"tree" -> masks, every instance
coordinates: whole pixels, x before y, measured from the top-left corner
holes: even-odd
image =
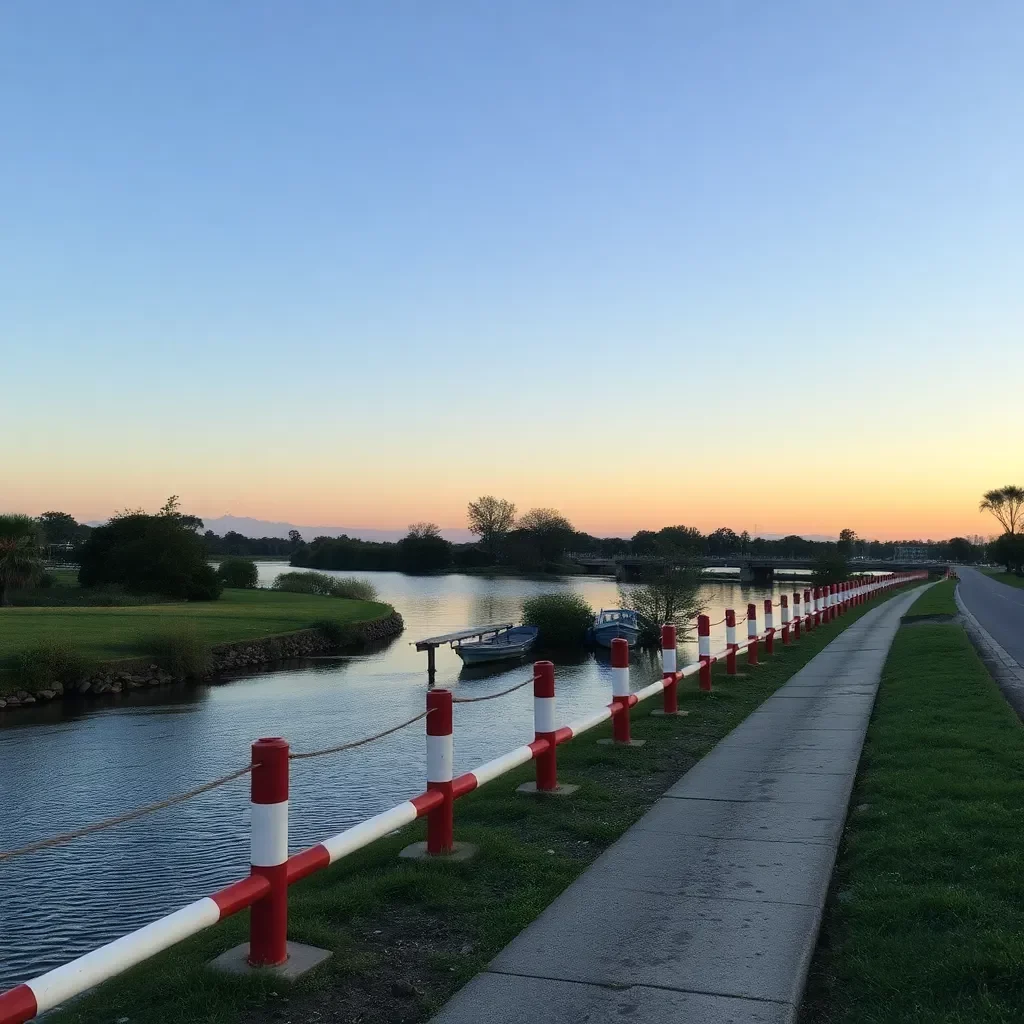
[[[842,529],[840,533],[837,545],[837,549],[845,558],[849,558],[853,553],[857,538],[855,531],[851,529]]]
[[[518,522],[516,533],[525,535],[525,540],[533,545],[542,562],[553,562],[558,560],[574,537],[576,532],[568,519],[556,510],[548,508],[535,508],[524,514]]]
[[[489,495],[485,495],[469,503],[467,511],[469,528],[470,532],[480,537],[483,545],[491,556],[493,561],[497,561],[501,543],[514,525],[516,508],[512,502]]]
[[[78,534],[79,524],[70,514],[54,511],[49,511],[42,514],[38,519],[47,545],[66,544],[73,543]]]
[[[1013,535],[1017,533],[1017,528],[1024,520],[1024,487],[1012,485],[1007,485],[1001,488],[991,490],[985,493],[979,505],[979,511],[989,511],[1002,526],[1006,534]]]
[[[1006,532],[989,545],[988,556],[991,560],[1004,565],[1008,573],[1013,572],[1019,575],[1024,575],[1024,535]]]
[[[42,576],[42,566],[39,558],[37,528],[36,522],[27,515],[8,514],[0,516],[0,606],[9,605],[9,590],[30,586]]]
[[[723,527],[717,529],[708,535],[707,541],[708,553],[713,556],[723,556],[733,554],[740,550],[741,542],[741,537],[730,528]]]
[[[976,561],[978,556],[978,550],[970,541],[962,537],[955,537],[950,539],[945,547],[945,556],[951,561],[959,563],[972,563]]]
[[[300,532],[296,529],[292,529],[288,531],[288,540],[293,547],[297,547],[302,544],[302,537]]]
[[[822,550],[816,560],[813,576],[813,582],[818,585],[847,581],[850,575],[849,564],[843,552],[839,550],[838,545],[828,544]]]
[[[452,544],[440,536],[439,528],[433,523],[419,523],[410,525],[408,534],[396,546],[396,561],[399,571],[410,573],[422,573],[439,571],[448,568],[452,562]]]
[[[678,640],[683,641],[692,631],[692,621],[702,610],[703,606],[699,596],[700,589],[705,580],[704,570],[694,566],[683,566],[646,574],[638,583],[619,585],[619,598],[621,607],[635,609],[641,618],[641,643],[646,646],[656,646],[660,641],[660,631],[662,624],[676,625]]]
[[[128,511],[117,514],[105,525],[94,529],[79,553],[79,581],[83,587],[114,585],[139,594],[156,594],[185,600],[209,600],[219,598],[221,586],[212,567],[208,564],[204,538],[196,532],[203,525],[196,517],[184,516],[177,512],[176,498],[172,498],[155,516],[139,511]]]

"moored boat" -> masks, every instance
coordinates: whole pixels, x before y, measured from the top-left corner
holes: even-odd
[[[606,610],[602,609],[596,617],[591,631],[593,642],[600,646],[610,648],[614,639],[625,639],[631,648],[637,644],[640,632],[640,625],[637,612],[627,609],[614,609]]]
[[[497,661],[516,660],[526,655],[536,642],[539,632],[538,627],[528,626],[517,626],[501,630],[492,635],[468,642],[453,643],[452,647],[466,665],[472,665]]]

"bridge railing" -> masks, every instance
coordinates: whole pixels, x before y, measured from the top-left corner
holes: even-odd
[[[251,744],[251,765],[183,796],[189,798],[247,773],[251,774],[250,875],[89,953],[0,994],[0,1024],[22,1024],[246,908],[251,908],[247,960],[253,968],[277,966],[287,961],[288,887],[421,817],[426,819],[426,842],[404,849],[402,855],[442,859],[459,853],[454,834],[454,801],[526,763],[535,761],[535,780],[519,790],[540,794],[567,793],[574,788],[558,783],[557,748],[611,719],[613,745],[632,746],[630,712],[638,704],[662,693],[664,715],[678,715],[678,683],[696,674],[701,691],[711,691],[712,665],[726,657],[728,673],[734,673],[737,650],[735,612],[726,612],[726,647],[712,652],[709,615],[698,616],[698,660],[678,670],[675,626],[662,627],[662,677],[631,693],[627,641],[613,640],[611,702],[559,727],[553,663],[535,662],[532,677],[496,694],[464,699],[443,688],[427,691],[425,711],[408,721],[362,740],[306,754],[293,754],[284,738],[262,738]],[[426,790],[298,853],[288,854],[289,775],[291,761],[340,752],[388,735],[426,719]],[[453,705],[499,698],[533,683],[534,739],[455,777],[453,771]],[[756,605],[747,606],[747,652],[749,664],[757,665],[760,643],[772,655],[777,635],[784,645],[799,639],[801,628],[813,629],[880,594],[927,577],[927,573],[913,572],[806,589],[800,616],[800,593],[794,593],[794,611],[783,599],[781,630],[775,629],[773,602],[765,601],[765,629],[758,629]],[[179,801],[172,799],[71,833],[0,854],[1,860],[64,842]]]

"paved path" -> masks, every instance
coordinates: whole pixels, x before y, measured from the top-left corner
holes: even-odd
[[[1024,667],[1024,588],[1018,588],[1001,583],[975,569],[958,566],[957,572],[961,579],[958,588],[960,598],[981,625],[997,642],[1001,647],[1013,657],[1019,666]]]
[[[510,1024],[521,1021],[704,1024],[778,1024],[795,1020],[815,942],[848,802],[883,663],[900,620],[920,590],[916,588],[868,612],[827,647],[711,751],[434,1018],[435,1024]]]

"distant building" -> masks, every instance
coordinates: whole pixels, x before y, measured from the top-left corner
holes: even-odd
[[[929,560],[930,555],[929,548],[922,546],[896,546],[894,560],[898,562],[921,562]]]

